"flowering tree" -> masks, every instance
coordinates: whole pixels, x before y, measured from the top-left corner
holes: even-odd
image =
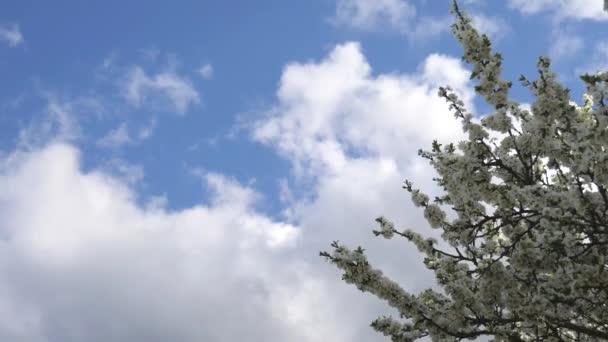
[[[531,82],[522,76],[520,80],[536,97],[529,111],[508,97],[511,83],[501,79],[501,54],[493,53],[487,36],[479,34],[454,0],[452,11],[457,21],[451,28],[464,49],[464,60],[473,66],[471,78],[479,81],[475,89],[496,111],[481,120],[481,125],[471,121],[473,117],[450,88],[440,88],[439,95],[446,100],[457,118],[461,119],[464,132],[468,132],[468,140],[458,143],[458,152],[452,143],[444,147],[434,140],[431,151],[419,151],[419,155],[429,160],[440,176],[434,179],[447,194],[430,201],[429,197],[406,180],[404,188],[411,193],[413,204],[424,209],[424,216],[432,228],[442,230],[442,237],[453,249],[448,251],[437,248],[437,240],[426,238],[411,230],[399,231],[384,216],[376,219],[381,228],[373,233],[389,239],[396,235],[413,242],[424,255],[426,267],[434,272],[443,292],[428,289],[418,294],[409,293],[369,264],[361,247],[352,250],[334,241],[332,253],[320,253],[343,271],[343,280],[384,300],[407,320],[381,317],[371,323],[373,328],[396,341],[411,341],[427,336],[436,341],[456,341],[486,336],[498,341],[589,341],[608,340],[608,150],[608,73],[581,76],[587,88],[584,107],[578,107],[570,102],[569,91],[559,83],[546,56],[538,59],[539,78]],[[450,222],[440,205],[450,205],[458,217]],[[488,130],[502,133],[503,139],[489,138]],[[486,206],[494,211],[487,214]]]

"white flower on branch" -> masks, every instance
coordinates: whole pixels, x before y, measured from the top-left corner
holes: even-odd
[[[435,240],[426,238],[410,229],[399,233],[385,217],[377,218],[382,230],[373,232],[386,238],[398,235],[412,242],[425,257],[424,264],[434,273],[445,294],[428,289],[417,295],[410,294],[369,264],[361,247],[353,251],[335,242],[333,253],[321,253],[343,271],[345,281],[386,301],[406,322],[383,316],[373,322],[372,327],[394,341],[411,341],[428,336],[434,341],[457,341],[485,336],[497,341],[608,341],[608,102],[608,73],[580,76],[587,88],[582,107],[572,103],[568,89],[560,84],[546,56],[538,59],[539,78],[530,82],[524,76],[519,81],[536,97],[529,110],[524,110],[508,96],[512,83],[501,78],[502,56],[492,51],[490,39],[476,31],[470,21],[454,1],[453,10],[456,20],[452,31],[464,49],[464,60],[472,65],[472,79],[477,80],[476,92],[495,110],[480,125],[472,122],[472,115],[449,87],[441,87],[438,93],[462,122],[463,131],[468,132],[468,141],[457,142],[459,154],[452,149],[443,149],[434,141],[432,151],[418,151],[436,170],[447,195],[436,198],[435,203],[449,205],[458,215],[452,222],[446,220],[446,213],[436,204],[429,204],[429,197],[406,180],[405,185],[415,207],[423,207],[424,216],[431,227],[442,229],[441,237],[453,248],[448,251],[439,249]],[[490,130],[502,133],[501,140],[488,139]],[[484,204],[496,209],[488,215]]]

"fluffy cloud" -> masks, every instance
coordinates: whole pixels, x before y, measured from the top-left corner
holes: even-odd
[[[358,44],[349,43],[337,46],[326,58],[317,62],[291,64],[285,67],[273,108],[249,124],[252,136],[292,162],[302,179],[311,179],[310,196],[302,196],[291,184],[283,183],[283,197],[289,206],[289,217],[282,221],[265,216],[256,209],[263,197],[251,188],[223,175],[206,172],[201,178],[212,193],[210,202],[179,210],[166,209],[163,198],[140,199],[129,181],[97,169],[84,171],[80,165],[78,148],[60,142],[26,152],[16,151],[0,158],[0,233],[4,237],[0,242],[0,340],[17,341],[190,341],[285,340],[298,342],[384,340],[368,326],[378,315],[391,314],[382,303],[340,281],[337,269],[321,260],[317,253],[336,238],[350,245],[363,244],[372,261],[413,292],[433,284],[430,272],[425,272],[419,253],[404,241],[387,241],[373,237],[374,218],[383,214],[402,225],[430,234],[421,212],[415,209],[400,186],[404,177],[433,194],[432,169],[415,153],[419,147],[429,148],[433,137],[446,142],[463,138],[460,126],[436,93],[438,85],[451,84],[471,108],[472,93],[466,71],[458,59],[431,54],[414,73],[374,75]]]
[[[604,20],[608,19],[608,15],[603,9],[603,5],[602,0],[509,0],[509,6],[518,10],[526,14],[535,14],[544,11],[549,11],[554,13],[559,18],[585,19],[596,20]]]
[[[363,298],[360,305],[350,306],[348,315],[343,312],[350,298],[358,292],[329,276],[316,250],[306,249],[300,243],[305,231],[293,225],[272,220],[256,212],[255,205],[262,199],[255,191],[219,174],[208,173],[203,176],[204,183],[214,194],[209,204],[173,211],[165,209],[162,198],[141,202],[128,184],[101,170],[82,171],[78,150],[70,145],[52,143],[43,148],[27,152],[17,151],[0,159],[0,214],[4,218],[0,224],[2,264],[0,271],[0,340],[36,342],[73,341],[163,341],[177,339],[181,341],[266,341],[273,340],[306,341],[354,341],[375,336],[366,323],[372,314],[381,312]]]
[[[200,96],[188,79],[181,77],[175,73],[170,71],[161,72],[154,75],[149,75],[139,66],[135,66],[129,72],[124,84],[125,97],[134,107],[139,107],[147,100],[156,95],[160,95],[169,101],[171,108],[179,114],[185,114],[188,110],[190,106],[200,103]]]
[[[18,25],[16,24],[6,26],[0,26],[0,40],[6,43],[9,47],[13,47],[17,46],[23,42],[23,36]]]
[[[134,340],[229,341],[240,340],[265,341],[274,339],[300,341],[322,340],[324,336],[346,340],[348,336],[334,329],[331,317],[337,313],[331,304],[325,308],[316,306],[329,302],[326,285],[285,252],[296,242],[299,232],[293,225],[273,221],[254,212],[252,207],[258,199],[254,191],[218,174],[206,174],[205,181],[216,195],[209,206],[198,206],[174,212],[152,203],[142,206],[136,205],[136,194],[125,184],[100,171],[83,172],[80,167],[78,150],[68,145],[52,144],[43,149],[27,153],[17,152],[1,160],[0,225],[2,262],[0,286],[0,339],[15,341],[121,341]]]
[[[376,228],[374,218],[384,214],[401,227],[413,228],[431,236],[437,236],[437,232],[428,230],[421,212],[410,204],[408,195],[400,187],[405,177],[432,195],[439,193],[432,179],[436,172],[417,155],[418,148],[429,148],[434,137],[442,143],[465,139],[459,122],[455,120],[445,104],[437,95],[437,86],[448,84],[455,88],[470,109],[475,110],[471,102],[473,95],[468,78],[468,73],[458,59],[436,54],[428,56],[415,73],[374,75],[357,42],[338,45],[323,61],[290,64],[284,70],[277,93],[277,104],[251,125],[252,138],[273,148],[281,155],[292,162],[296,176],[295,188],[301,180],[305,194],[311,195],[306,199],[300,198],[282,181],[282,196],[290,206],[286,215],[302,227],[303,235],[300,245],[309,250],[327,249],[329,241],[337,239],[352,246],[363,245],[373,261],[409,290],[416,291],[433,284],[428,272],[421,268],[420,257],[412,246],[404,248],[405,241],[388,241],[372,237],[371,230]],[[351,300],[350,308],[355,308],[366,299],[365,294]],[[378,307],[368,304],[371,309],[367,312],[375,312]],[[339,282],[336,269],[333,280]]]
[[[293,161],[298,175],[305,171],[311,174],[338,173],[345,168],[350,151],[373,156],[388,156],[404,162],[409,161],[420,147],[429,146],[433,138],[450,141],[460,136],[462,129],[447,110],[444,102],[436,95],[438,86],[449,84],[462,94],[464,100],[470,104],[473,95],[468,88],[468,73],[457,59],[437,54],[430,55],[413,75],[371,75],[371,69],[357,43],[347,43],[336,47],[321,63],[291,64],[284,71],[277,94],[279,104],[267,113],[265,118],[253,123],[253,139],[275,146],[279,152]]]

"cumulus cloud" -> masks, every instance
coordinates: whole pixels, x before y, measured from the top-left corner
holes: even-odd
[[[303,64],[295,63],[288,66],[283,73],[277,93],[278,105],[268,112],[265,119],[255,122],[252,130],[254,139],[275,146],[280,153],[294,161],[297,174],[306,169],[314,174],[338,172],[344,168],[349,150],[379,156],[387,155],[402,160],[408,160],[422,144],[429,146],[433,136],[441,140],[449,140],[459,136],[461,128],[450,116],[442,99],[437,96],[437,86],[449,84],[462,94],[465,101],[471,101],[472,93],[467,90],[468,74],[458,60],[439,54],[430,55],[421,66],[417,74],[387,75],[373,76],[358,43],[347,43],[337,46],[322,62]]]
[[[545,11],[551,12],[556,15],[558,19],[564,19],[569,18],[582,20],[586,19],[593,20],[608,20],[608,15],[603,9],[603,5],[602,0],[509,0],[509,6],[516,9],[525,14],[536,14]]]
[[[367,249],[371,260],[413,293],[434,283],[430,273],[425,270],[417,250],[403,241],[387,241],[373,237],[374,217],[385,215],[400,225],[431,235],[421,213],[410,204],[408,194],[399,187],[405,177],[433,195],[432,170],[416,153],[418,148],[429,148],[433,137],[446,142],[464,139],[461,127],[436,93],[438,85],[452,85],[471,109],[473,94],[467,73],[459,59],[437,54],[430,55],[413,74],[374,74],[358,43],[339,44],[321,61],[289,64],[284,69],[273,108],[248,124],[253,139],[267,145],[292,163],[302,178],[312,179],[309,196],[302,196],[298,181],[282,181],[282,197],[291,212],[285,220],[272,219],[255,209],[264,198],[252,188],[224,175],[208,172],[200,175],[213,195],[208,203],[171,211],[162,198],[141,199],[131,184],[138,179],[128,180],[99,169],[82,170],[78,149],[66,143],[52,143],[34,150],[13,152],[0,158],[0,233],[3,237],[0,243],[0,340],[15,341],[200,341],[259,341],[286,340],[295,342],[384,340],[369,327],[369,322],[381,314],[395,314],[374,298],[341,281],[337,270],[317,256],[336,238],[352,246],[360,244]]]
[[[265,341],[271,340],[316,341],[327,338],[345,341],[351,336],[333,327],[333,318],[338,314],[323,280],[285,252],[298,238],[299,231],[292,225],[273,221],[252,210],[256,198],[255,191],[219,174],[208,174],[205,180],[215,195],[210,205],[201,205],[178,211],[171,211],[159,206],[140,207],[136,201],[136,194],[124,183],[100,171],[82,172],[77,149],[68,145],[53,144],[36,151],[15,153],[1,160],[0,183],[3,189],[0,195],[2,267],[0,285],[0,339],[9,341],[125,341],[129,340],[232,341],[238,340]]]
[[[139,66],[135,66],[129,72],[124,84],[124,96],[132,106],[139,107],[147,100],[154,96],[160,95],[168,100],[172,110],[176,111],[179,114],[185,114],[191,106],[200,103],[200,98],[199,94],[188,79],[180,76],[171,71],[160,72],[154,75],[149,75]]]
[[[428,149],[434,137],[441,142],[455,142],[464,139],[460,124],[448,110],[444,102],[437,95],[437,86],[449,84],[457,91],[470,109],[475,110],[472,101],[473,95],[467,71],[458,59],[436,54],[428,56],[415,73],[407,74],[386,74],[374,75],[358,43],[339,44],[323,61],[290,64],[284,70],[277,93],[277,104],[259,119],[251,123],[252,138],[271,147],[292,163],[296,177],[294,187],[281,180],[281,194],[284,201],[291,204],[285,215],[301,226],[304,234],[300,244],[311,250],[326,249],[330,241],[337,239],[351,246],[363,245],[373,261],[410,291],[417,291],[434,283],[421,265],[420,257],[413,248],[406,248],[398,241],[387,242],[373,237],[370,230],[376,228],[373,219],[381,215],[388,217],[399,226],[416,229],[426,235],[436,237],[437,232],[428,230],[421,213],[410,204],[408,195],[400,188],[405,177],[431,195],[438,195],[439,191],[431,180],[436,172],[416,154],[419,148]],[[306,184],[304,192],[310,196],[305,198],[297,191],[299,181]],[[354,308],[367,297],[361,295],[348,306]],[[378,308],[370,303],[368,312],[377,312]],[[335,271],[335,281],[339,281]]]
[[[328,237],[322,232],[274,220],[256,212],[255,206],[260,197],[254,190],[220,174],[208,173],[203,177],[213,194],[210,203],[174,211],[165,208],[163,202],[156,199],[142,205],[127,181],[100,170],[82,171],[77,148],[64,144],[51,144],[39,150],[13,153],[0,159],[0,213],[4,217],[0,224],[2,264],[0,271],[0,339],[10,341],[43,342],[100,341],[162,341],[178,339],[182,341],[267,341],[271,340],[308,341],[368,341],[377,336],[366,324],[385,309],[341,282],[334,272],[318,258],[319,242],[326,243]],[[309,223],[328,222],[318,212]],[[356,297],[358,304],[347,305]],[[360,201],[353,197],[351,204]],[[372,186],[379,183],[370,179]]]
[[[7,44],[10,47],[15,47],[24,42],[23,36],[20,30],[19,25],[13,24],[14,25],[0,26],[0,40]]]

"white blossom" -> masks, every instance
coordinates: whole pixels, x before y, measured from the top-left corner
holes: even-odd
[[[388,238],[398,234],[412,242],[425,257],[425,266],[434,272],[444,294],[428,289],[416,295],[409,293],[369,264],[361,247],[353,251],[335,242],[333,254],[321,253],[344,271],[344,280],[383,299],[407,321],[402,322],[389,317],[381,317],[372,323],[373,328],[396,341],[412,341],[428,335],[433,341],[457,341],[485,336],[497,341],[608,341],[608,164],[608,109],[604,99],[608,98],[608,73],[581,76],[587,88],[582,107],[572,102],[567,89],[560,84],[546,56],[538,59],[539,78],[533,81],[522,78],[521,82],[536,97],[529,112],[508,97],[511,83],[501,79],[502,57],[492,51],[490,39],[478,34],[467,17],[454,2],[455,23],[452,31],[464,49],[464,60],[472,65],[472,78],[477,80],[476,92],[496,111],[483,119],[480,125],[472,122],[472,115],[449,87],[441,87],[437,95],[444,98],[468,135],[468,141],[455,142],[459,151],[436,148],[418,152],[436,169],[446,194],[440,201],[456,211],[457,217],[450,222],[438,204],[429,204],[429,196],[405,182],[414,206],[423,207],[424,216],[431,227],[443,229],[441,236],[453,249],[439,250],[436,242],[411,229],[400,232],[384,217],[377,218],[382,230],[373,232]],[[498,141],[488,140],[488,130],[503,133]],[[483,203],[495,210],[487,215]],[[515,119],[520,123],[516,129],[512,126]]]
[[[412,192],[412,199],[413,203],[416,207],[420,207],[425,205],[428,203],[429,199],[428,195],[425,194],[420,192],[419,190],[416,190]]]
[[[424,210],[424,216],[432,227],[435,228],[439,228],[441,225],[446,216],[445,212],[444,212],[440,209],[438,205],[434,204],[429,204]]]

